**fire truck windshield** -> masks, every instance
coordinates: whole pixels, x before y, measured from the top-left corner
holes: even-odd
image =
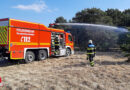
[[[68,37],[69,41],[73,41],[72,36],[70,34]]]

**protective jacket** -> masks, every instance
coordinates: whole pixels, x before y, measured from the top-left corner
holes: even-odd
[[[91,44],[88,44],[87,51],[87,55],[91,55],[95,56],[96,52],[96,50],[95,45]]]
[[[59,40],[58,39],[57,37],[55,40],[55,46],[59,46],[60,44]]]

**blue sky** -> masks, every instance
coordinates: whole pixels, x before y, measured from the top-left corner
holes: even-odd
[[[60,16],[62,16],[66,19],[69,20],[73,17],[74,17],[77,12],[82,10],[86,8],[92,8],[94,7],[99,8],[103,10],[105,10],[109,8],[116,8],[123,11],[125,9],[126,9],[130,8],[130,0],[1,0],[0,5],[0,9],[1,13],[0,14],[0,18],[4,18],[8,17],[12,18],[17,19],[28,21],[40,23],[45,24],[47,27],[49,23],[53,23],[56,18]]]

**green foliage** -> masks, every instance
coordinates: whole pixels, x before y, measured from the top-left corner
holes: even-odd
[[[65,18],[61,16],[61,17],[56,18],[55,23],[67,23],[67,21],[68,20],[64,19]]]
[[[75,41],[75,46],[79,47],[83,50],[85,49],[89,39],[92,39],[96,45],[98,50],[109,50],[109,48],[118,48],[120,44],[121,49],[126,52],[129,53],[130,47],[130,36],[125,34],[121,34],[118,39],[118,35],[114,32],[109,31],[105,30],[90,30],[82,28],[78,29],[76,29],[72,27],[59,26],[56,28],[61,28],[66,30],[66,29],[70,30],[74,37]],[[115,26],[119,26],[127,28],[130,32],[130,9],[129,9],[122,11],[121,11],[117,9],[108,9],[105,11],[102,10],[97,8],[89,8],[82,10],[76,13],[72,20],[69,20],[70,23],[83,23],[98,24],[111,25]],[[64,19],[64,17],[58,17],[55,22],[56,23],[67,23],[67,20]],[[117,42],[118,41],[118,44]]]
[[[68,20],[64,19],[65,18],[61,16],[61,17],[56,18],[55,23],[67,23],[67,21]],[[58,26],[60,25],[53,27],[55,28],[62,29],[66,29],[66,27],[64,26]]]
[[[130,27],[130,9],[127,9],[123,11],[121,11],[117,9],[108,9],[105,11],[102,10],[98,8],[89,8],[82,10],[76,13],[75,15],[76,16],[71,19],[73,20],[69,20],[69,22],[74,23],[86,23],[99,24],[112,25],[117,26]],[[61,16],[61,17],[56,18],[55,23],[67,23],[67,21],[68,20],[64,19],[65,18]]]
[[[90,8],[92,9],[85,9],[80,12],[76,13],[76,16],[73,18],[73,22],[84,23],[99,23],[102,21],[100,21],[102,17],[103,17],[107,14],[105,12],[99,9],[95,8]]]
[[[130,27],[126,27],[129,31],[130,31]]]
[[[130,33],[123,33],[125,34],[121,34],[119,38],[119,42],[120,46],[121,49],[126,52],[126,56],[130,56]]]
[[[122,13],[120,10],[116,9],[108,9],[105,11],[99,10],[101,9],[94,8],[88,9],[90,8],[86,9],[85,9],[81,11],[76,13],[75,17],[73,17],[72,22],[82,23],[86,23],[99,24],[111,25],[118,26],[128,26],[126,27],[130,26],[130,9],[124,10]]]
[[[83,29],[77,29],[71,28],[73,29],[69,29],[74,37],[75,41],[75,43],[76,47],[80,47],[80,50],[86,50],[86,46],[88,45],[88,40],[91,40],[89,39],[93,40],[93,41],[96,46],[97,50],[104,51],[106,51],[110,49],[111,48],[117,47],[117,43],[118,35],[115,33],[111,31],[103,30],[98,30],[100,29],[96,30],[91,30],[81,28]]]
[[[122,25],[125,26],[129,27],[130,25],[130,9],[128,9],[123,12]]]
[[[97,22],[99,24],[112,25],[113,25],[112,19],[113,20],[112,18],[108,16],[104,16],[103,18],[102,16],[99,23]]]
[[[106,12],[108,17],[109,15],[112,19],[113,24],[116,26],[117,26],[121,25],[121,22],[123,21],[121,21],[123,17],[123,15],[121,11],[117,9],[108,9]]]

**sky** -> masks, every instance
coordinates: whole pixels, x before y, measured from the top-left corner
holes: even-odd
[[[106,10],[109,8],[114,8],[118,9],[122,11],[126,9],[130,8],[130,0],[0,0],[0,18],[10,18],[22,20],[34,22],[43,24],[47,26],[51,23],[53,23],[57,17],[62,16],[66,19],[69,20],[73,18],[77,12],[78,12],[84,9],[89,8],[100,8],[100,9],[105,11]]]

